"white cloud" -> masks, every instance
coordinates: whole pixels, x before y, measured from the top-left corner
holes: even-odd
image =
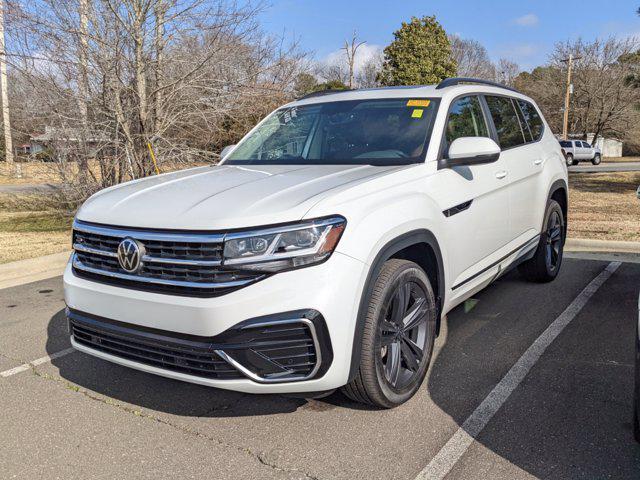
[[[539,19],[537,15],[530,13],[517,18],[513,19],[512,23],[519,26],[526,27],[530,27],[538,25]]]
[[[514,59],[516,62],[520,61],[524,58],[534,57],[540,53],[540,47],[534,44],[524,43],[521,44],[514,44],[503,46],[499,51],[501,56]]]
[[[357,48],[354,65],[354,70],[356,75],[363,66],[369,61],[374,58],[382,52],[383,48],[378,45],[366,43]],[[339,49],[328,54],[321,62],[329,65],[344,64],[346,65],[346,54],[343,49]]]

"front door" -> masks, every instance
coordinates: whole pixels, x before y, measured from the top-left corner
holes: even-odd
[[[437,190],[432,197],[442,199],[440,206],[446,219],[446,226],[444,230],[450,265],[448,274],[452,281],[454,297],[461,295],[483,278],[481,274],[500,257],[503,248],[509,241],[510,233],[509,216],[508,172],[505,161],[501,158],[494,163],[441,169],[438,173],[439,177],[432,187]],[[462,137],[490,137],[489,123],[480,96],[470,95],[455,100],[450,108],[446,125],[445,137],[444,156],[449,145],[456,139]]]

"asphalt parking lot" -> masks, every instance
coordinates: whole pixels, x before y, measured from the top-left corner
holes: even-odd
[[[336,393],[326,398],[312,401],[274,396],[252,396],[186,384],[131,370],[68,349],[61,277],[0,290],[0,478],[13,478],[409,479],[420,478],[474,479],[556,478],[561,479],[640,478],[640,446],[633,442],[631,423],[635,326],[640,278],[640,264],[566,258],[560,277],[550,285],[527,284],[516,274],[509,274],[449,315],[437,346],[429,376],[419,394],[402,407],[387,412],[365,408]],[[550,344],[544,351],[536,350],[541,338]],[[515,368],[524,360],[529,362],[527,370]],[[479,431],[477,418],[485,420]]]

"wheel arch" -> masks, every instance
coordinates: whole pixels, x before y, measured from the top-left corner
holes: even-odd
[[[568,224],[568,187],[567,183],[564,179],[561,179],[554,181],[550,188],[547,200],[547,205],[550,200],[554,200],[558,202],[561,206],[564,218],[565,226],[565,240],[566,238],[566,231]],[[544,228],[544,225],[541,226],[541,232]]]
[[[439,334],[441,315],[445,292],[445,281],[444,268],[440,246],[435,236],[430,230],[421,229],[407,232],[393,239],[383,246],[377,254],[369,269],[360,300],[353,339],[352,351],[348,382],[356,376],[361,354],[361,343],[369,299],[377,277],[384,263],[391,258],[398,258],[413,261],[424,269],[434,289],[438,309],[436,333]]]

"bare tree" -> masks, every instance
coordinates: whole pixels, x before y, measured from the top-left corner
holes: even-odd
[[[581,59],[574,63],[573,83],[574,91],[572,96],[569,123],[571,131],[580,133],[585,139],[590,132],[596,136],[607,134],[622,138],[639,119],[638,105],[640,101],[640,90],[629,83],[628,79],[638,67],[637,62],[624,61],[639,48],[639,42],[633,38],[609,38],[604,40],[599,39],[589,42],[580,39],[557,44],[547,66],[538,68],[529,74],[521,74],[516,80],[516,85],[537,100],[558,132],[561,125],[566,77],[566,65],[564,61],[571,54]]]
[[[354,78],[355,66],[357,50],[367,42],[363,41],[359,42],[357,38],[357,34],[354,30],[351,41],[349,43],[346,39],[342,48],[345,53],[347,63],[348,67],[348,82],[347,84],[349,88],[353,88],[354,82]]]
[[[503,58],[498,61],[495,67],[495,77],[498,82],[508,86],[512,87],[516,78],[520,72],[520,68],[518,64],[508,59]]]
[[[13,148],[11,130],[7,77],[7,61],[5,41],[5,14],[5,0],[0,0],[0,93],[2,104],[2,115],[4,127],[5,155],[5,161],[10,164],[14,162],[13,155]]]
[[[80,197],[95,189],[153,173],[154,169],[148,146],[152,144],[160,163],[211,161],[217,158],[215,151],[236,140],[266,112],[293,96],[295,79],[302,70],[305,54],[300,52],[295,42],[286,44],[280,39],[266,35],[259,28],[258,17],[263,4],[249,1],[238,4],[224,0],[28,0],[28,5],[12,17],[12,44],[17,48],[11,59],[15,70],[32,95],[38,96],[39,108],[31,115],[31,124],[48,128],[42,136],[60,162],[75,160],[79,166],[92,162],[87,179],[69,178],[69,184],[84,185]]]
[[[360,88],[374,88],[380,86],[379,77],[379,72],[381,71],[384,58],[382,51],[378,51],[370,58],[363,65],[356,74],[355,83]]]
[[[458,75],[464,77],[468,77],[492,80],[496,77],[496,69],[490,59],[486,48],[476,40],[468,39],[464,39],[456,35],[450,35],[449,38],[451,45],[452,57],[455,59],[458,66]]]

